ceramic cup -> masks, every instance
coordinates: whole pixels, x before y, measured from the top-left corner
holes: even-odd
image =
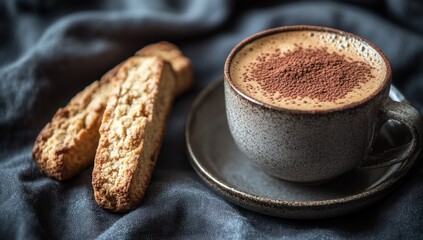
[[[357,167],[378,167],[385,166],[400,162],[417,153],[419,149],[422,133],[422,118],[419,112],[410,105],[393,101],[388,97],[391,81],[391,70],[389,62],[385,56],[378,48],[368,41],[352,34],[334,29],[311,26],[290,26],[267,30],[254,35],[244,40],[235,47],[226,60],[224,73],[225,105],[230,132],[241,151],[260,168],[266,173],[275,177],[285,180],[304,183],[319,182],[331,179]],[[230,64],[234,57],[245,45],[263,37],[280,32],[297,30],[325,31],[334,33],[363,41],[380,55],[387,67],[386,77],[381,88],[365,100],[353,105],[327,111],[300,111],[285,109],[263,103],[241,92],[233,83],[230,72]],[[391,119],[400,122],[409,129],[411,136],[411,141],[402,147],[376,154],[371,151],[372,145],[381,125]]]

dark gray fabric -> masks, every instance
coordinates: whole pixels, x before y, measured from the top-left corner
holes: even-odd
[[[334,27],[355,33],[372,41],[384,51],[392,63],[395,83],[413,104],[423,112],[423,2],[415,0],[402,1],[388,0],[329,2],[283,2],[279,3],[246,1],[242,2],[190,0],[167,1],[103,0],[4,0],[0,5],[0,239],[38,239],[42,238],[63,239],[123,239],[136,237],[157,239],[176,238],[215,239],[254,239],[258,238],[329,239],[348,238],[371,239],[423,239],[423,168],[418,166],[401,188],[373,206],[349,215],[332,219],[305,221],[280,219],[257,214],[230,204],[206,187],[190,166],[186,156],[184,138],[184,123],[191,102],[201,89],[222,75],[224,61],[231,48],[246,36],[264,29],[283,25],[306,24]],[[146,44],[161,40],[173,41],[193,60],[196,82],[192,91],[175,102],[155,172],[142,205],[135,210],[125,214],[110,213],[95,206],[91,184],[91,167],[68,182],[58,182],[41,175],[31,159],[31,148],[37,134],[58,108],[66,104],[71,97],[105,72]]]

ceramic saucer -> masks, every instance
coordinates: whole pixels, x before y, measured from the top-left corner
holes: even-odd
[[[193,104],[186,126],[186,142],[192,166],[209,187],[231,202],[242,207],[264,214],[287,218],[306,219],[332,217],[348,213],[364,207],[380,199],[396,187],[407,174],[416,161],[417,155],[401,163],[383,168],[362,170],[355,169],[331,182],[316,186],[309,186],[286,182],[267,175],[254,166],[237,147],[230,134],[227,123],[224,102],[223,80],[219,80],[208,87],[200,94]],[[406,129],[401,125],[394,122],[389,122],[382,127],[376,148],[381,150],[406,143],[409,139]],[[390,95],[393,100],[400,101],[405,101],[404,96],[392,85]]]

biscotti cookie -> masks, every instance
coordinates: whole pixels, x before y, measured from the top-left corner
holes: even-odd
[[[133,57],[123,63],[113,81],[113,89],[106,106],[100,129],[100,140],[95,158],[92,183],[96,202],[102,207],[114,211],[126,211],[136,207],[142,198],[149,183],[159,150],[168,114],[171,108],[175,89],[175,76],[170,65],[158,57]]]
[[[58,110],[51,121],[42,129],[35,142],[32,154],[35,162],[43,173],[59,180],[64,180],[70,178],[80,172],[92,162],[94,158],[99,137],[98,131],[111,87],[110,75],[101,79],[101,81],[96,81],[87,87],[73,98],[68,105]]]
[[[175,96],[178,96],[185,92],[192,86],[193,82],[193,71],[190,60],[186,57],[183,54],[176,46],[168,42],[163,41],[155,44],[151,44],[145,47],[138,51],[135,55],[140,56],[158,56],[169,62],[171,64],[172,68],[176,74],[176,79]]]
[[[45,126],[36,139],[33,150],[33,159],[43,173],[51,177],[61,180],[69,179],[80,172],[93,162],[98,143],[99,135],[99,128],[108,97],[111,87],[111,80],[119,69],[120,65],[118,65],[103,76],[101,80],[93,83],[74,97],[65,107],[58,110],[51,121]],[[165,60],[170,62],[175,71],[180,88],[174,90],[179,94],[186,90],[192,83],[192,68],[189,59],[183,56],[177,47],[169,43],[163,42],[149,45],[139,51],[138,54],[143,56],[152,55],[160,56]]]

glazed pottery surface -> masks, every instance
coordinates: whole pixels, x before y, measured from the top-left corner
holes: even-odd
[[[201,93],[193,104],[186,126],[186,137],[188,152],[193,167],[206,184],[229,201],[243,207],[261,213],[285,218],[306,219],[332,217],[348,213],[357,210],[370,204],[381,198],[398,186],[416,162],[422,145],[418,146],[419,151],[402,162],[382,168],[362,169],[355,168],[332,181],[318,185],[308,185],[292,183],[272,177],[262,171],[251,162],[247,160],[247,156],[236,145],[230,133],[225,112],[223,81],[221,80],[212,84]],[[381,132],[375,143],[374,151],[379,152],[398,146],[406,144],[410,138],[407,129],[394,121],[390,121],[382,127]],[[390,95],[393,100],[404,101],[403,96],[392,86]],[[343,129],[342,132],[351,131],[351,129]]]
[[[421,117],[417,110],[406,104],[393,103],[388,97],[391,78],[391,71],[389,62],[382,52],[371,43],[357,36],[336,29],[308,26],[291,26],[268,30],[257,34],[245,40],[235,47],[226,60],[224,81],[225,105],[230,132],[239,148],[255,164],[268,174],[288,181],[308,183],[316,183],[329,180],[341,175],[359,165],[368,158],[378,158],[383,161],[398,160],[396,155],[390,158],[385,155],[381,157],[371,155],[372,144],[375,134],[379,132],[379,128],[385,121],[392,119],[402,122],[412,131],[412,146],[403,150],[404,155],[414,154],[421,129]],[[231,78],[230,69],[231,61],[237,53],[244,45],[266,36],[286,31],[295,31],[298,30],[305,30],[330,32],[356,39],[366,43],[369,47],[378,53],[386,66],[386,74],[379,89],[360,102],[338,108],[319,111],[298,111],[291,109],[285,109],[263,103],[247,95],[238,89]]]

